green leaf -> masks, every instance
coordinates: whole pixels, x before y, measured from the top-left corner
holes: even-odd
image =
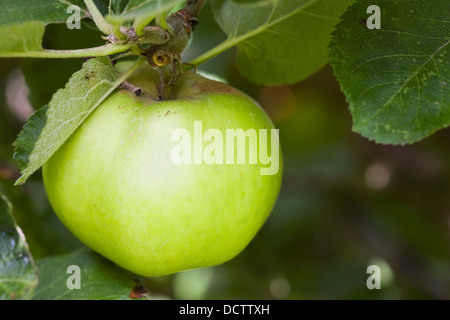
[[[81,57],[104,56],[128,50],[130,45],[119,45],[107,44],[103,46],[86,49],[70,50],[45,50],[42,46],[42,42],[46,25],[53,23],[65,23],[72,13],[66,12],[68,6],[73,4],[78,5],[84,13],[86,10],[81,0],[73,0],[69,1],[63,0],[22,0],[18,1],[0,0],[0,57],[25,57],[48,58],[62,58]]]
[[[115,12],[123,12],[123,11],[128,4],[129,0],[114,0],[110,1],[112,9]]]
[[[65,84],[76,71],[80,70],[83,63],[82,59],[23,59],[21,68],[24,75],[29,92],[28,98],[34,109],[36,110],[50,101],[53,94]],[[39,73],[35,71],[39,69]]]
[[[26,299],[30,298],[37,284],[37,270],[34,264],[31,256],[24,236],[20,229],[16,224],[12,215],[12,207],[8,200],[0,193],[0,300],[13,299]]]
[[[28,182],[26,188],[18,188],[14,186],[14,181],[5,181],[0,176],[0,189],[4,189],[14,207],[14,219],[20,227],[22,231],[26,236],[27,243],[30,249],[30,253],[35,261],[49,255],[60,255],[68,253],[83,247],[80,241],[71,234],[54,213],[48,200],[43,183],[38,179]]]
[[[81,0],[74,1],[72,0],[18,0],[14,1],[8,0],[0,0],[0,26],[14,24],[31,21],[39,21],[44,23],[44,25],[51,23],[65,23],[70,14],[66,12],[68,5],[77,5],[84,11],[84,6]]]
[[[330,58],[338,79],[350,105],[353,121],[353,130],[374,141],[385,144],[409,144],[425,138],[437,130],[450,125],[450,15],[448,0],[434,0],[431,6],[429,1],[422,0],[396,1],[392,0],[376,1],[381,10],[381,29],[368,30],[364,21],[371,15],[366,13],[368,6],[375,3],[370,0],[359,0],[342,17],[342,21],[335,30],[330,48]]]
[[[32,299],[39,300],[131,300],[129,296],[136,284],[131,273],[120,268],[108,260],[86,248],[84,248],[66,255],[46,258],[37,261],[40,272],[39,279],[39,284]],[[69,289],[68,284],[74,284],[76,280],[68,278],[75,274],[74,271],[67,272],[69,266],[78,266],[80,278],[80,289]]]
[[[34,51],[41,51],[43,49],[41,44],[45,29],[45,23],[40,21],[29,21],[24,23],[2,26],[0,29],[0,57],[9,55],[13,55],[11,53]]]
[[[189,61],[221,43],[226,40],[226,36],[222,31],[215,20],[211,6],[211,2],[207,2],[205,6],[202,9],[198,18],[200,22],[195,28],[189,45],[183,53],[183,61]],[[232,50],[230,50],[220,55],[203,63],[198,70],[210,73],[226,79],[229,72],[230,65],[235,63]]]
[[[327,62],[327,47],[329,43],[331,30],[338,23],[338,18],[353,0],[282,0],[250,2],[236,2],[229,0],[214,0],[212,4],[216,20],[228,37],[226,41],[191,62],[196,65],[233,46],[239,47],[237,61],[240,72],[254,82],[265,85],[294,83],[306,78],[315,72]]]
[[[42,51],[41,43],[45,30],[45,26],[50,23],[62,23],[66,21],[70,15],[66,12],[69,2],[54,0],[22,0],[18,1],[0,0],[0,56],[12,56],[8,53],[14,53],[32,51]]]
[[[38,109],[49,102],[53,94],[67,83],[73,73],[81,69],[83,63],[83,59],[21,59],[21,68],[25,78],[29,91],[29,99],[35,109]],[[46,47],[53,48],[69,49],[83,47],[94,47],[100,45],[104,42],[100,37],[100,33],[97,28],[96,31],[82,26],[82,30],[68,30],[65,24],[54,24],[46,27],[46,33],[44,42]],[[64,40],[70,38],[70,43]]]
[[[88,60],[81,70],[75,73],[64,88],[57,91],[52,98],[48,106],[45,106],[33,114],[27,122],[15,143],[15,151],[14,158],[18,161],[22,175],[15,184],[23,184],[29,176],[43,165],[53,154],[69,137],[96,107],[133,72],[145,59],[141,58],[131,68],[128,72],[121,76],[113,68],[109,59],[104,57]]]
[[[186,0],[129,0],[125,6],[123,1],[118,1],[114,4],[113,8],[115,8],[115,14],[111,14],[106,17],[108,21],[115,24],[119,24],[123,22],[133,20],[137,18],[146,17],[155,17],[163,12],[170,10],[174,7],[179,5]],[[118,12],[118,10],[123,9]]]
[[[18,1],[0,0],[0,45],[0,57],[24,57],[47,58],[62,58],[83,57],[104,56],[126,51],[132,46],[128,44],[108,44],[94,48],[70,50],[47,50],[41,47],[46,25],[53,23],[65,23],[72,14],[66,12],[68,5],[77,5],[84,14],[88,12],[82,0],[22,0]],[[183,2],[183,0],[117,0],[113,1],[107,0],[98,0],[95,5],[103,14],[107,14],[108,20],[115,25],[137,18],[143,18],[146,25],[152,19],[163,12],[167,11]]]

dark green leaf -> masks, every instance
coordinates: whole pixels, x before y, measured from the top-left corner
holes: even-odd
[[[396,1],[392,0],[376,1],[381,10],[381,29],[369,30],[364,23],[369,16],[365,10],[375,2],[368,0],[360,0],[342,16],[343,21],[336,27],[331,45],[330,56],[335,72],[349,103],[353,118],[353,130],[372,140],[385,144],[409,144],[425,138],[437,130],[450,125],[450,13],[448,0],[436,0],[431,3],[425,0]]]
[[[30,298],[37,284],[37,270],[34,264],[23,234],[16,224],[12,216],[12,209],[8,200],[0,193],[0,300],[11,299],[25,299]]]
[[[113,263],[90,250],[87,247],[66,255],[46,258],[37,261],[40,271],[39,284],[32,299],[39,300],[120,300],[130,299],[129,296],[136,284],[133,278],[132,274],[118,267]],[[74,283],[69,277],[76,274],[73,271],[67,272],[69,266],[78,266],[80,269],[80,289],[69,289],[66,282]]]
[[[15,151],[14,158],[18,163],[20,168],[26,169],[30,164],[30,157],[39,139],[41,133],[46,124],[47,120],[48,105],[46,105],[32,114],[32,115],[24,126],[22,131],[15,142]]]
[[[114,13],[120,13],[124,11],[128,4],[129,0],[112,0],[111,3],[111,11]]]
[[[275,84],[287,84],[297,82],[313,74],[327,62],[327,47],[329,43],[331,31],[338,21],[339,17],[353,0],[288,0],[245,2],[236,2],[229,0],[213,0],[213,7],[216,19],[223,31],[228,35],[228,39],[216,49],[217,53],[236,44],[239,50],[237,60],[240,71],[253,82],[266,85]]]
[[[83,246],[80,241],[73,236],[61,222],[55,214],[51,207],[46,194],[43,183],[38,178],[28,182],[26,188],[19,188],[14,185],[14,180],[5,181],[0,178],[0,190],[4,189],[14,208],[14,218],[17,223],[25,235],[32,257],[36,260],[51,255],[60,255],[69,253]],[[2,171],[0,163],[0,173]]]

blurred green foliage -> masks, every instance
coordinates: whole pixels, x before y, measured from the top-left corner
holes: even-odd
[[[450,129],[444,130],[415,145],[402,147],[376,145],[351,131],[352,124],[348,107],[330,68],[326,67],[307,80],[291,86],[258,87],[239,75],[235,65],[235,51],[231,50],[205,63],[199,69],[218,75],[259,101],[279,129],[284,156],[285,170],[281,194],[271,216],[251,244],[235,259],[217,267],[193,270],[170,276],[143,280],[155,297],[201,299],[450,299],[450,147]],[[32,91],[28,98],[36,109],[46,103],[57,89],[63,87],[71,74],[81,66],[83,59],[59,60],[1,60],[0,65],[0,188],[14,204],[14,213],[28,240],[33,256],[37,259],[70,252],[82,246],[57,219],[47,200],[39,172],[23,186],[13,187],[18,174],[17,166],[13,159],[13,142],[25,120],[17,113],[17,104],[7,102],[7,95],[25,88],[11,86],[11,75],[20,80],[17,72],[21,67]],[[84,26],[81,31],[68,30],[63,26],[52,26],[46,32],[45,47],[52,48],[86,47],[103,43],[98,33]],[[207,7],[203,12],[190,47],[183,57],[187,61],[221,41],[224,37],[212,18]],[[367,267],[372,264],[380,265],[382,272],[382,290],[370,290],[366,288]]]

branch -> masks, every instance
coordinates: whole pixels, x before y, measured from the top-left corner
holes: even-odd
[[[201,10],[205,4],[206,2],[206,0],[188,0],[183,10],[187,11],[191,16],[192,17],[198,18],[198,16]]]
[[[92,0],[84,0],[84,2],[94,21],[99,30],[103,32],[104,34],[109,35],[113,32],[113,28],[105,19]]]
[[[11,58],[15,57],[34,58],[71,58],[84,57],[101,56],[105,56],[126,51],[130,49],[130,45],[123,45],[107,44],[107,45],[91,48],[86,49],[64,50],[54,50],[50,49],[37,51],[13,52],[0,53],[0,58]]]
[[[150,64],[155,67],[162,67],[167,65],[171,62],[181,62],[181,55],[187,46],[188,45],[191,34],[198,22],[198,16],[200,11],[205,4],[207,0],[187,0],[186,5],[181,9],[171,14],[166,20],[166,22],[170,29],[170,33],[171,37],[168,41],[161,44],[152,46],[146,50],[149,61]],[[160,27],[159,26],[160,30],[165,30]]]
[[[205,4],[207,0],[187,0],[186,4],[182,9],[175,12],[165,19],[171,36],[167,42],[159,45],[154,45],[146,49],[146,54],[149,64],[153,67],[157,67],[160,75],[161,82],[158,88],[160,99],[164,101],[166,94],[165,89],[167,84],[173,87],[175,83],[181,74],[183,67],[181,59],[181,55],[187,46],[189,42],[192,32],[198,23],[198,16],[202,8]],[[170,80],[165,79],[167,74],[170,74]],[[177,70],[177,66],[180,66],[180,74]]]
[[[126,35],[120,32],[120,26],[113,26],[106,21],[106,20],[98,9],[93,1],[94,0],[84,0],[85,4],[89,11],[98,29],[108,36],[112,34],[118,39],[121,40],[126,40]]]
[[[239,37],[231,39],[227,40],[226,40],[215,47],[197,57],[190,61],[188,62],[191,64],[197,66],[212,58],[226,50],[234,46],[241,41]]]

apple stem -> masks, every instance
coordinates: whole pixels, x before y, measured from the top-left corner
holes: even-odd
[[[140,96],[142,92],[142,89],[134,85],[127,81],[124,81],[119,87],[129,91],[133,93],[137,96]]]
[[[160,101],[165,99],[167,95],[165,91],[168,84],[173,89],[176,82],[181,75],[183,70],[183,64],[181,60],[181,54],[188,45],[191,34],[198,22],[198,16],[200,11],[205,4],[207,0],[188,0],[182,9],[175,12],[164,20],[168,27],[168,31],[171,36],[167,42],[152,46],[146,49],[146,55],[150,65],[158,69],[160,76],[161,83],[158,87]],[[168,81],[165,77],[166,69],[171,78]],[[180,67],[180,73],[176,72],[178,64]]]
[[[165,94],[165,88],[166,84],[164,78],[164,72],[162,68],[158,68],[158,70],[160,78],[160,83],[158,86],[159,99],[160,101],[164,101],[166,99]]]
[[[191,17],[198,18],[199,13],[201,9],[202,9],[206,2],[206,0],[188,0],[183,10],[187,11],[191,16]]]

